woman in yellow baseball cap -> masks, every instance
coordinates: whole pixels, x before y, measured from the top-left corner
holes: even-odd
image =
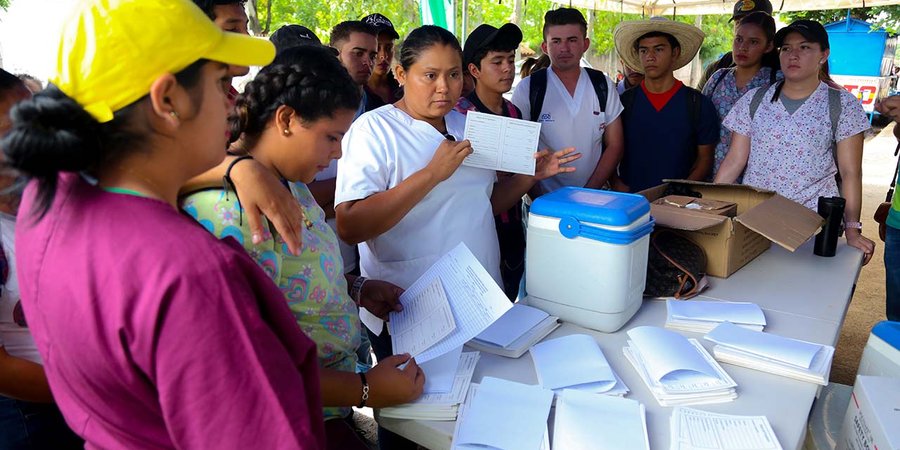
[[[17,265],[24,314],[42,359],[53,394],[70,427],[94,448],[323,448],[324,440],[315,346],[299,329],[279,289],[233,240],[220,241],[177,209],[177,191],[186,180],[218,164],[225,155],[227,65],[264,65],[273,59],[274,49],[269,42],[220,30],[193,4],[185,0],[90,0],[82,2],[63,30],[52,87],[12,109],[12,129],[0,143],[8,164],[31,179],[21,206],[16,247]]]

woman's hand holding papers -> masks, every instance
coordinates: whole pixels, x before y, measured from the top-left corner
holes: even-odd
[[[367,379],[370,386],[368,405],[375,408],[397,405],[411,402],[421,396],[424,388],[425,378],[424,373],[413,358],[408,354],[390,356],[379,361],[377,365],[366,373]],[[402,369],[397,367],[406,364]]]
[[[445,139],[436,150],[431,160],[424,170],[429,171],[434,178],[434,182],[440,182],[449,178],[457,169],[462,163],[464,159],[473,152],[470,142],[468,140],[456,141]]]

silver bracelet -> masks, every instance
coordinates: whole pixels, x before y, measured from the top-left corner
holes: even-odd
[[[361,292],[364,284],[367,280],[367,277],[358,276],[354,281],[351,287],[350,292],[350,296],[353,301],[358,305],[361,299]]]

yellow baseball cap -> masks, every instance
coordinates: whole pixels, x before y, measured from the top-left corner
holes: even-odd
[[[113,113],[133,103],[148,93],[154,80],[166,73],[176,73],[202,58],[227,64],[246,66],[268,64],[274,59],[275,49],[269,41],[241,34],[221,31],[193,2],[186,0],[87,0],[81,2],[63,28],[58,51],[56,73],[50,79],[60,90],[73,99],[101,123],[112,120]]]

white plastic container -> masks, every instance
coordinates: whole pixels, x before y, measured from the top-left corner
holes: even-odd
[[[568,187],[540,197],[533,204],[529,215],[526,252],[526,277],[527,303],[569,322],[588,328],[604,332],[613,332],[621,328],[637,311],[642,303],[645,284],[649,237],[653,227],[649,204],[644,196],[580,188]]]
[[[861,375],[882,376],[900,378],[900,322],[884,321],[874,326],[863,352],[857,374]]]

